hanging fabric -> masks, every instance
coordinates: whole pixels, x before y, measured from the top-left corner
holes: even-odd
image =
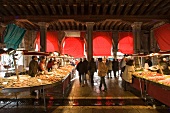
[[[170,24],[165,24],[161,26],[160,27],[155,29],[154,31],[154,35],[160,49],[160,50],[165,51],[169,51],[170,49]]]
[[[73,56],[75,58],[85,57],[84,56],[84,39],[83,39],[79,37],[65,37],[62,44],[62,54],[67,54]]]
[[[93,56],[111,56],[112,42],[112,33],[110,32],[93,32]]]
[[[124,54],[133,54],[133,36],[132,32],[119,32],[119,39],[118,48],[119,52],[123,53]]]
[[[47,40],[46,44],[47,42],[47,47],[46,52],[54,52],[55,51],[60,52],[60,45],[58,39],[58,32],[54,31],[48,31],[46,34]],[[40,51],[40,32],[37,32],[36,41],[37,46],[38,44],[38,51]]]
[[[18,26],[14,24],[9,24],[6,29],[5,31],[4,38],[4,43],[6,44],[6,48],[12,48],[16,50],[19,46],[20,42],[21,43],[26,31],[25,29],[21,28]]]

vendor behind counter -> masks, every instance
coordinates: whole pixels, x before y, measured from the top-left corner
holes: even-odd
[[[170,75],[170,71],[168,67],[169,66],[167,60],[166,62],[166,58],[160,58],[159,60],[160,68],[161,68],[164,75]],[[159,73],[162,73],[160,71],[159,69]]]

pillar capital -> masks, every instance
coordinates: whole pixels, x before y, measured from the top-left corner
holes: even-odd
[[[48,23],[44,22],[38,22],[38,24],[39,26],[44,28],[45,27],[46,28],[50,25]]]
[[[91,28],[92,29],[95,23],[93,22],[86,22],[86,26],[87,28]]]
[[[133,29],[137,28],[141,28],[142,24],[142,22],[135,22],[131,24],[131,26]]]

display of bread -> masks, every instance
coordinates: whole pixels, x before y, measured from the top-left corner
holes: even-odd
[[[16,88],[31,87],[43,85],[53,84],[58,82],[62,80],[62,79],[70,74],[74,67],[72,66],[65,66],[67,67],[63,67],[59,69],[54,69],[53,71],[46,74],[39,74],[35,77],[31,77],[28,75],[19,75],[19,81],[16,76],[12,76],[7,78],[0,78],[0,87],[3,88]]]

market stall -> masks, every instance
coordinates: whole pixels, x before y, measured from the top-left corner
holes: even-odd
[[[168,106],[170,106],[170,95],[169,97],[170,93],[170,75],[162,75],[158,73],[152,72],[141,72],[143,73],[136,72],[133,76],[133,82],[131,86],[140,91],[143,95],[144,99],[148,100],[147,99],[148,95],[157,100]]]
[[[42,72],[37,74],[35,77],[32,77],[28,75],[22,75],[16,74],[12,76],[4,78],[0,78],[0,92],[3,93],[14,93],[16,96],[16,101],[17,99],[17,93],[19,92],[30,91],[41,90],[43,95],[44,105],[44,110],[46,110],[45,92],[45,89],[49,88],[53,88],[55,86],[61,85],[62,87],[63,97],[65,92],[65,91],[68,86],[70,85],[71,81],[71,75],[72,71],[74,68],[74,66],[69,65],[65,65],[65,66],[54,68],[49,72],[47,73]],[[24,50],[23,55],[41,55],[46,56],[50,54],[48,53],[38,52],[30,51],[25,51]],[[17,73],[17,68],[16,71]],[[16,65],[15,67],[17,67]]]

